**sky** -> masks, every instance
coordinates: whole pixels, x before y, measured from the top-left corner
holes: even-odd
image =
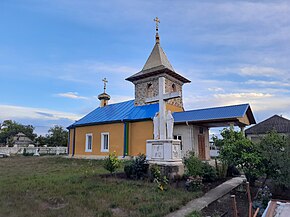
[[[155,43],[155,24],[153,20],[157,15],[161,22],[159,26],[160,43],[175,70],[192,82],[183,86],[183,102],[186,110],[245,103],[250,104],[257,122],[277,114],[290,119],[290,1],[275,0],[251,1],[208,0],[198,1],[172,0],[164,1],[138,0],[105,0],[0,0],[0,122],[10,119],[26,124],[34,125],[38,134],[45,134],[49,128],[55,125],[67,126],[99,106],[97,95],[103,91],[102,78],[107,77],[107,91],[111,96],[110,103],[120,102],[134,98],[134,86],[126,78],[142,69]]]

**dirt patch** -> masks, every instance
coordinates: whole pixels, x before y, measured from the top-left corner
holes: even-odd
[[[123,217],[127,217],[128,215],[126,211],[120,208],[112,208],[111,210],[114,216]]]
[[[236,196],[237,208],[239,216],[240,217],[248,217],[248,209],[249,205],[246,191],[244,187],[237,187],[237,188],[233,190],[229,193],[219,199],[211,204],[206,208],[202,210],[202,216],[215,216],[232,217],[233,215],[232,200],[231,195],[235,195]],[[257,191],[257,188],[251,188],[252,199],[254,197]]]
[[[44,210],[48,209],[55,210],[61,209],[67,206],[68,204],[69,203],[65,202],[63,198],[52,198],[54,197],[50,198],[46,201],[42,202],[40,206]]]

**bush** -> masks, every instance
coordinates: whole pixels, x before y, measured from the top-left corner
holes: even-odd
[[[152,165],[150,169],[150,172],[153,179],[153,182],[157,184],[158,189],[162,191],[165,190],[166,190],[166,186],[168,185],[168,180],[166,176],[162,176],[161,173],[160,169],[159,169],[158,165]]]
[[[189,157],[185,158],[184,159],[184,164],[186,168],[186,175],[189,176],[202,176],[203,174],[203,162],[196,157],[193,152],[191,153],[190,153]]]
[[[215,169],[207,163],[203,163],[202,169],[203,171],[203,176],[202,174],[203,181],[208,182],[212,182],[216,180],[217,178],[217,174]]]
[[[121,162],[116,155],[116,153],[114,152],[110,154],[109,153],[109,157],[105,159],[104,164],[104,168],[110,172],[111,174],[113,173],[120,167],[121,163]]]
[[[126,173],[127,178],[131,178],[133,174],[133,161],[127,161],[125,164],[124,169],[125,175]]]
[[[198,177],[202,177],[202,181],[209,182],[215,181],[217,178],[216,170],[206,162],[203,162],[195,156],[194,155],[192,152],[188,158],[184,158],[184,163],[186,167],[186,176]]]
[[[260,208],[259,214],[261,215],[265,212],[264,211],[272,197],[272,195],[269,188],[266,185],[264,188],[260,188],[257,193],[257,195],[253,202],[253,206],[255,209]]]
[[[213,138],[215,143],[220,149],[220,158],[222,162],[230,166],[235,166],[243,170],[248,180],[252,184],[258,176],[262,174],[263,171],[261,161],[262,160],[257,145],[253,144],[253,142],[246,138],[242,132],[238,132],[234,131],[233,126],[228,129],[224,129],[221,133],[223,138],[219,139],[216,137]]]
[[[189,176],[187,179],[186,183],[185,184],[186,190],[191,191],[196,191],[201,190],[201,189],[203,186],[202,181],[202,177],[198,176],[192,177],[194,176]]]
[[[127,164],[126,164],[124,168],[124,172],[125,172],[127,177],[130,178],[138,179],[142,179],[146,176],[148,168],[148,165],[146,159],[146,155],[142,154],[139,154],[135,159],[131,161]]]

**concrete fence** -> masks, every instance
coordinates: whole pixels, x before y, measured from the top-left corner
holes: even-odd
[[[67,147],[0,147],[0,153],[2,153],[12,155],[23,154],[25,148],[27,154],[28,153],[36,153],[37,148],[39,151],[37,152],[41,155],[52,154],[67,154]]]

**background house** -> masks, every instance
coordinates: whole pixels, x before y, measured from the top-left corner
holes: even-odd
[[[254,142],[259,142],[263,136],[264,136],[269,132],[274,130],[275,131],[279,134],[286,136],[290,136],[290,120],[278,115],[275,115],[245,130],[245,133],[248,138]]]

